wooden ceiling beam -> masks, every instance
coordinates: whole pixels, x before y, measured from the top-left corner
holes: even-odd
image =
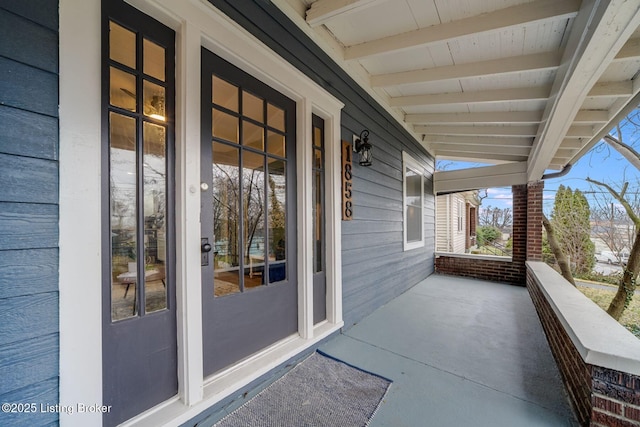
[[[607,111],[592,112],[579,111],[590,90],[594,86],[640,25],[640,3],[622,0],[583,2],[580,11],[574,20],[565,48],[561,66],[556,74],[550,99],[543,114],[541,126],[529,159],[528,180],[535,181],[541,179],[549,165],[556,162],[554,156],[571,125],[581,116],[599,116],[607,122],[614,117]],[[601,120],[589,120],[594,123]]]
[[[428,125],[414,125],[414,133],[429,135],[465,135],[488,136],[500,136],[523,137],[535,137],[537,132],[538,125],[521,125],[507,126],[495,125],[473,126],[466,126]]]
[[[500,30],[533,22],[539,22],[551,20],[568,19],[576,16],[580,6],[580,0],[541,0],[510,7],[459,20],[427,27],[351,46],[345,49],[345,60],[352,60],[425,45],[447,41],[474,34]]]
[[[397,85],[439,81],[455,80],[479,77],[503,75],[533,71],[556,70],[561,62],[561,54],[557,52],[543,53],[503,58],[493,60],[425,69],[393,73],[374,75],[370,77],[370,82],[373,87],[383,87]]]
[[[431,144],[450,144],[454,146],[462,144],[465,145],[493,146],[502,147],[519,147],[530,148],[532,143],[532,138],[522,137],[502,137],[480,136],[460,136],[438,135],[427,135],[424,140]]]
[[[514,123],[529,124],[540,123],[542,114],[542,111],[526,111],[524,112],[500,112],[478,113],[440,113],[418,114],[409,114],[405,115],[405,122],[409,123],[426,124],[459,124],[466,123],[470,124],[477,123],[495,124],[508,123]]]
[[[321,25],[336,17],[359,10],[384,0],[316,0],[306,12],[306,22],[312,27],[316,27]]]
[[[459,159],[463,158],[472,159],[479,161],[485,161],[493,163],[500,162],[526,162],[528,158],[528,154],[521,155],[499,154],[494,154],[467,152],[458,151],[454,149],[449,150],[437,150],[435,153],[437,158]]]
[[[523,101],[538,101],[547,99],[551,88],[550,86],[543,86],[539,87],[517,88],[469,92],[432,94],[394,97],[390,99],[390,106],[395,107],[425,105],[443,105],[466,104],[495,103],[500,102]]]

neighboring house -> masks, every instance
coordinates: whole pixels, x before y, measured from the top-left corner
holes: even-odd
[[[637,43],[626,44],[640,21],[631,2],[552,2],[488,1],[467,10],[468,1],[361,1],[293,0],[253,1],[219,0],[0,0],[0,325],[0,402],[39,403],[56,410],[0,414],[0,426],[185,425],[231,400],[238,391],[355,323],[436,271],[525,284],[525,262],[540,254],[542,183],[545,171],[574,163],[600,133],[636,105]],[[514,186],[514,257],[490,268],[482,262],[435,257],[435,195],[496,186]],[[435,156],[497,163],[483,168],[434,173]],[[343,144],[364,136],[367,129],[374,158],[370,166]],[[396,38],[391,35],[411,31],[431,27],[426,34]],[[79,412],[79,403],[94,409]]]
[[[468,253],[470,248],[475,245],[478,210],[480,203],[477,191],[466,191],[466,192],[438,195],[436,199],[436,252]]]

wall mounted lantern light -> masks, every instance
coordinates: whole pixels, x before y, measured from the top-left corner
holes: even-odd
[[[354,151],[360,153],[360,159],[359,164],[362,166],[372,166],[372,145],[368,142],[369,131],[365,129],[362,131],[357,139],[355,139],[354,147]]]

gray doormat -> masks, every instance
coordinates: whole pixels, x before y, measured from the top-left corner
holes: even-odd
[[[262,391],[246,403],[216,423],[214,427],[300,427],[305,426],[358,427],[367,426],[384,398],[391,383],[388,379],[364,371],[317,352],[307,358],[282,377]]]

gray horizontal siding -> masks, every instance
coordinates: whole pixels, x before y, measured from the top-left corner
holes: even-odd
[[[39,407],[58,404],[59,349],[58,230],[59,179],[58,166],[58,1],[34,0],[24,1],[0,0],[0,325],[0,403],[34,403],[39,406],[36,413],[0,413],[0,426],[40,426],[57,425],[59,415],[54,412],[41,412]]]
[[[404,129],[274,5],[269,2],[240,2],[228,0],[208,0],[345,104],[341,119],[341,138],[350,141],[364,129],[370,130],[369,139],[373,146],[374,164],[370,167],[361,167],[354,158],[353,199],[354,211],[353,220],[342,222],[343,276],[343,307],[346,328],[350,326],[380,306],[426,277],[433,272],[434,218],[433,197],[425,198],[425,226],[426,244],[424,248],[403,252],[402,152],[406,151],[423,164],[428,177],[433,173],[434,160]],[[427,182],[425,187],[431,192],[432,184]]]
[[[58,122],[57,118],[52,117],[0,105],[0,149],[0,153],[11,154],[54,160],[58,160]]]

